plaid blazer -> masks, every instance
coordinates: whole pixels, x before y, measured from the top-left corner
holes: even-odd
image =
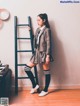
[[[51,32],[50,28],[44,27],[40,35],[39,42],[39,43],[38,47],[40,52],[46,52],[46,56],[47,54],[50,55],[51,53]],[[33,42],[34,50],[37,48],[37,40],[38,34],[40,30],[38,27],[37,29],[34,36]]]

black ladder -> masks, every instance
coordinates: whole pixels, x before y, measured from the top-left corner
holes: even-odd
[[[14,18],[14,24],[15,38],[15,94],[18,95],[18,79],[26,79],[30,77],[18,77],[18,67],[21,66],[25,66],[26,62],[25,64],[18,64],[18,53],[21,52],[26,52],[24,53],[28,52],[32,52],[32,55],[34,53],[33,42],[33,37],[32,28],[30,15],[28,18],[28,24],[18,24],[18,19],[16,15]],[[22,37],[19,37],[18,34],[18,26],[29,26],[30,28],[30,32],[29,30],[30,37],[29,38],[25,37],[27,38]],[[31,42],[31,50],[18,50],[18,42],[17,41],[20,40],[30,40]],[[35,74],[34,78],[36,79],[36,83],[38,84],[38,77],[37,72],[37,68],[38,67],[34,66],[34,74]],[[39,88],[38,91],[39,93]]]

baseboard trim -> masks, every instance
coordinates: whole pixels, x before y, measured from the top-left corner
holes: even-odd
[[[80,85],[55,85],[53,86],[49,86],[49,89],[80,89]],[[31,89],[31,86],[26,86],[28,87],[25,86],[23,87],[18,87],[18,91],[29,90]],[[12,87],[12,91],[15,91],[15,87],[13,85]],[[40,88],[43,88],[43,86],[40,86]]]

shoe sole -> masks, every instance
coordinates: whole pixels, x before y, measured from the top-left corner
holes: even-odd
[[[41,97],[45,96],[49,93],[44,94],[46,95],[38,95]]]
[[[34,88],[34,92],[30,93],[32,92],[29,93],[34,94],[35,93],[38,88],[39,90],[39,86],[36,88]]]

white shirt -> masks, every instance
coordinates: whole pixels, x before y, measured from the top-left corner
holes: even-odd
[[[45,26],[45,25],[41,27],[40,28],[40,32],[37,39],[37,44],[39,44],[39,39],[42,32]]]

